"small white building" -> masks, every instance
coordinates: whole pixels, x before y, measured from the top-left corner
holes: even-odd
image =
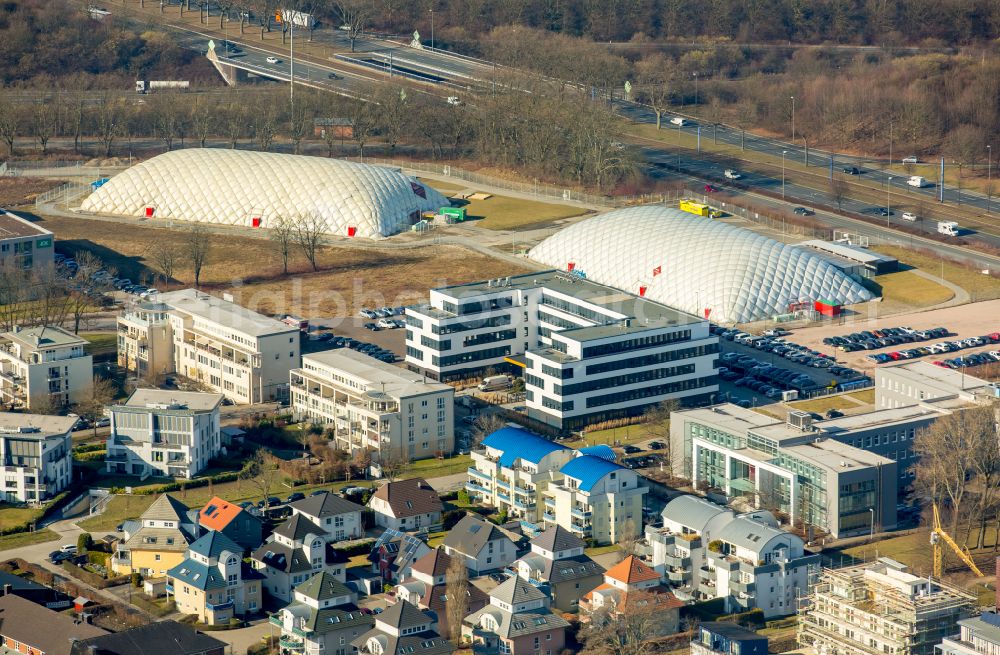
[[[55,496],[68,486],[72,479],[71,431],[75,421],[73,417],[12,413],[0,413],[0,460],[3,464],[3,486],[0,490],[0,499],[7,502],[23,502],[34,503]]]
[[[375,525],[399,531],[408,531],[431,530],[440,526],[442,521],[443,504],[437,492],[423,478],[413,478],[383,484],[375,491],[367,505],[374,515]]]
[[[351,349],[338,349],[304,356],[301,367],[290,371],[291,409],[298,419],[333,428],[336,447],[352,453],[364,450],[374,450],[377,462],[381,458],[418,460],[451,453],[454,449],[454,387],[430,381],[421,375],[392,365]]]
[[[108,473],[147,476],[161,476],[191,478],[198,474],[221,449],[220,420],[219,411],[223,398],[223,394],[173,391],[152,389],[137,389],[124,404],[110,407],[111,433],[107,441],[106,469]]]
[[[362,524],[362,517],[363,507],[330,492],[323,492],[295,502],[290,505],[294,516],[301,515],[325,531],[327,540],[332,543],[350,539],[357,539],[364,536],[364,528]]]
[[[27,408],[51,406],[60,407],[87,401],[92,396],[93,382],[93,359],[83,350],[87,342],[78,336],[59,327],[47,326],[20,328],[15,326],[12,331],[0,334],[0,400],[10,406]]]

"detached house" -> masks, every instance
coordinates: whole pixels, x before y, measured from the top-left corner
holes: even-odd
[[[604,583],[585,595],[580,604],[581,613],[586,615],[586,620],[614,621],[620,616],[635,612],[652,612],[656,614],[661,636],[677,633],[679,626],[679,610],[685,604],[676,598],[662,585],[660,573],[634,555],[630,555],[605,573]]]
[[[346,559],[328,545],[329,534],[302,514],[295,514],[276,529],[273,534],[273,539],[257,548],[252,555],[253,566],[266,577],[265,588],[268,593],[278,599],[287,602],[292,600],[293,588],[309,579],[314,574],[325,571],[342,583],[346,581]]]
[[[198,529],[189,516],[188,508],[178,500],[167,494],[161,494],[141,516],[138,522],[126,522],[131,524],[124,532],[125,540],[118,542],[118,548],[111,560],[112,570],[119,575],[128,575],[135,571],[147,578],[165,576],[168,570],[181,563],[185,558],[188,547],[195,541]]]
[[[344,598],[356,598],[353,594],[330,574],[323,572],[315,575],[294,589],[294,601],[271,616],[270,623],[280,628],[281,632],[279,644],[283,652],[302,653],[306,655],[349,655],[355,651],[351,642],[374,627],[373,614],[344,604]]]
[[[508,567],[517,557],[517,549],[515,542],[520,541],[521,537],[490,522],[475,514],[468,514],[449,531],[442,544],[446,553],[454,557],[461,557],[472,574],[476,576],[486,572]]]
[[[513,566],[519,577],[532,583],[546,583],[554,606],[561,611],[575,611],[581,598],[602,583],[605,569],[584,554],[584,542],[563,527],[557,525],[550,528],[529,542],[531,551],[515,562]]]
[[[212,531],[195,541],[188,549],[186,559],[167,572],[167,592],[173,594],[178,610],[186,614],[195,614],[201,622],[211,625],[225,625],[234,617],[258,613],[262,607],[262,575],[244,563],[242,559],[243,548],[221,533]]]
[[[409,577],[413,563],[432,551],[426,542],[418,536],[390,529],[386,529],[376,542],[373,547],[369,557],[373,567],[373,572],[378,573],[384,582],[397,583]]]
[[[430,531],[439,527],[442,521],[443,504],[437,492],[422,477],[385,483],[377,489],[369,501],[368,506],[374,514],[376,525],[400,531]]]
[[[251,551],[263,543],[263,523],[261,518],[250,513],[240,506],[223,500],[218,497],[214,497],[198,512],[198,525],[203,530],[211,530],[221,533],[243,548],[244,552]]]
[[[333,542],[360,538],[364,536],[364,529],[362,523],[362,517],[363,507],[345,499],[334,493],[325,492],[294,502],[290,506],[294,515],[302,515],[325,531],[328,541]]]
[[[450,655],[455,649],[453,644],[439,635],[436,629],[436,622],[432,617],[406,601],[400,601],[376,616],[373,628],[353,641],[352,645],[363,655]]]
[[[541,590],[517,576],[508,579],[490,592],[490,602],[482,609],[467,616],[463,624],[462,634],[473,643],[473,651],[477,653],[503,653],[507,655],[559,655],[565,646],[565,630],[569,625],[567,621],[549,610],[549,599]]]
[[[433,611],[438,618],[438,630],[446,635],[450,633],[445,607],[446,607],[447,576],[454,559],[442,550],[434,549],[413,564],[410,576],[395,586],[396,599],[414,604],[420,609]],[[487,595],[473,584],[468,584],[465,592],[467,596],[467,607],[469,611],[477,611],[486,605],[488,601]]]

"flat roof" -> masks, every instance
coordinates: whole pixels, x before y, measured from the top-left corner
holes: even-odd
[[[151,405],[162,405],[161,409],[171,409],[179,411],[210,411],[222,402],[224,395],[220,393],[187,392],[181,391],[154,389],[136,389],[124,404],[125,407],[138,408],[147,408]]]
[[[934,387],[943,392],[954,393],[961,391],[976,390],[990,385],[987,381],[964,373],[960,371],[937,366],[925,361],[916,361],[876,368],[876,377],[880,373],[901,375],[919,383]]]
[[[562,329],[557,334],[579,341],[585,341],[652,329],[698,324],[704,321],[696,316],[605,285],[599,284],[565,271],[551,270],[540,272],[437,288],[433,290],[459,302],[464,299],[489,294],[541,288],[553,293],[571,297],[579,301],[601,307],[608,315],[602,324]],[[455,316],[447,313],[448,318]]]
[[[777,419],[752,410],[743,408],[731,403],[724,403],[705,408],[692,409],[675,412],[681,420],[689,419],[713,424],[731,432],[735,434],[743,433],[749,430],[759,431],[758,428],[783,423]]]
[[[63,435],[70,432],[77,419],[74,417],[5,412],[0,412],[0,437],[10,437],[43,439],[55,435]],[[30,431],[37,428],[37,432]]]
[[[842,472],[862,468],[869,468],[875,466],[892,464],[893,460],[828,438],[820,440],[791,446],[782,447],[782,450],[803,460],[813,463],[829,470],[834,470]]]
[[[193,289],[185,289],[157,294],[157,304],[164,304],[173,309],[210,321],[220,324],[237,331],[256,337],[299,331],[298,327],[289,325],[278,320],[250,310],[230,301]]]
[[[3,337],[19,342],[30,348],[42,348],[84,345],[88,342],[77,335],[56,326],[37,326],[28,328],[22,328],[16,327],[11,331],[3,333]]]
[[[832,242],[816,239],[818,240],[808,240],[796,245],[819,251],[826,252],[851,261],[866,264],[876,264],[880,262],[885,262],[898,261],[894,258],[883,255],[858,246],[840,242]]]
[[[337,369],[352,377],[360,379],[370,387],[367,391],[382,391],[393,396],[408,396],[453,389],[450,385],[428,380],[422,375],[379,360],[360,352],[344,348],[303,355],[303,368],[293,370],[307,375],[314,372],[303,370],[306,362],[312,362],[319,365]]]
[[[7,210],[0,209],[0,240],[10,238],[17,238],[31,236],[51,236],[52,232],[41,227],[25,218]]]

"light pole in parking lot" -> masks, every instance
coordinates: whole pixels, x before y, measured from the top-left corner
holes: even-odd
[[[890,225],[890,214],[891,216],[890,207],[890,192],[892,176],[887,176],[887,202],[886,209],[887,227],[891,226]]]
[[[787,150],[783,150],[782,153],[782,199],[786,198],[785,197],[785,157],[787,153]]]

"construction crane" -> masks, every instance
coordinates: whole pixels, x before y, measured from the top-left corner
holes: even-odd
[[[943,540],[978,577],[985,577],[976,565],[967,548],[961,548],[942,527],[937,504],[933,503],[933,524],[930,537],[933,553],[933,575],[940,579],[943,574],[943,548],[941,543]]]

